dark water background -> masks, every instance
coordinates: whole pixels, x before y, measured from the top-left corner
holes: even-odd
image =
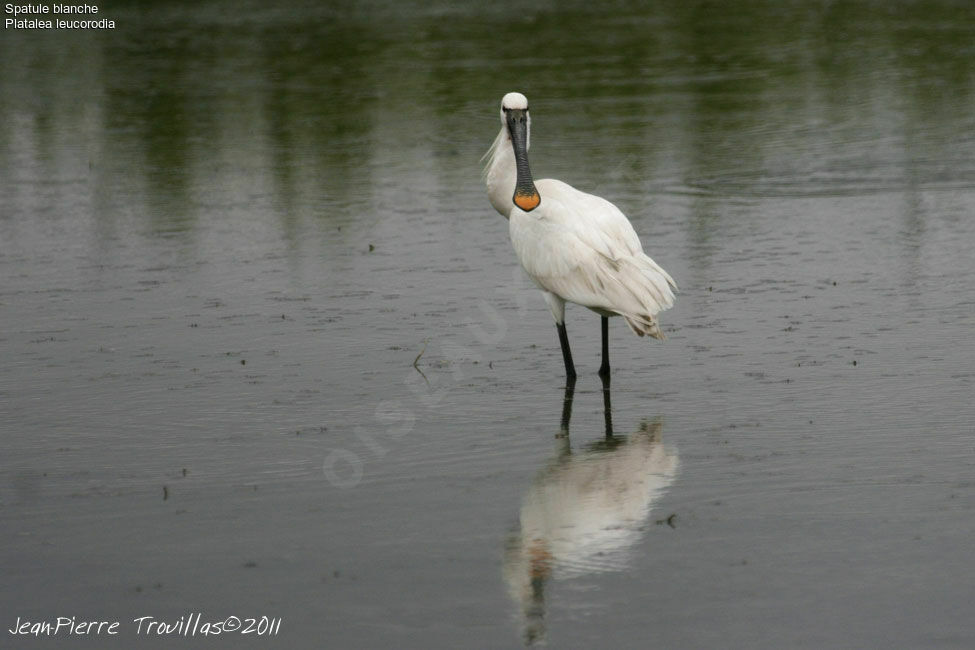
[[[647,9],[634,3],[402,3],[145,2],[99,5],[118,26],[110,32],[2,32],[0,43],[0,623],[70,617],[123,621],[119,637],[59,640],[58,647],[174,647],[497,648],[544,641],[559,648],[973,647],[975,622],[975,404],[975,6],[968,2],[660,2]],[[561,357],[548,309],[517,267],[504,222],[487,203],[478,161],[498,130],[499,97],[514,89],[532,102],[532,170],[607,197],[628,213],[650,254],[677,278],[683,293],[663,319],[667,342],[647,344],[613,322],[612,424],[619,437],[606,441],[596,315],[570,305],[568,325],[581,375],[566,428]],[[265,615],[284,619],[277,638],[161,639],[135,636],[133,618],[148,615],[174,622],[192,611],[208,620]],[[48,647],[57,641],[4,634],[2,647]]]

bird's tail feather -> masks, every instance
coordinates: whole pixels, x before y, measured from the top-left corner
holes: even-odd
[[[645,336],[649,336],[659,340],[662,340],[666,338],[657,321],[647,313],[646,315],[640,315],[624,316],[625,321],[632,331],[641,337]]]
[[[642,255],[618,261],[614,273],[609,276],[608,281],[616,283],[620,293],[609,310],[619,314],[623,317],[630,329],[640,337],[647,336],[657,339],[665,339],[655,315],[673,306],[675,299],[674,292],[676,284],[671,277],[648,256]]]

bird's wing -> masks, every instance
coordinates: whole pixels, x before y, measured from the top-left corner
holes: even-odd
[[[544,199],[549,199],[558,204],[550,210],[546,210],[543,218],[577,230],[580,238],[613,259],[642,253],[642,246],[638,236],[627,217],[612,203],[601,197],[583,192],[561,181],[553,179],[544,179],[537,182],[537,186]]]
[[[521,264],[539,286],[569,301],[594,309],[617,313],[640,322],[653,323],[653,316],[673,304],[672,279],[642,252],[638,238],[626,218],[609,202],[580,192],[560,182],[572,192],[554,192],[550,186],[540,206],[530,213],[513,210],[509,222],[511,240]],[[624,228],[615,217],[606,215],[607,204],[626,222]],[[592,206],[601,209],[595,216],[586,210]],[[596,200],[579,201],[578,194]],[[606,227],[604,221],[615,227]]]

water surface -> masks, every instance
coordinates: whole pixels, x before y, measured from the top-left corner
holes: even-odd
[[[134,635],[133,617],[282,617],[279,637],[184,640],[191,647],[508,647],[547,641],[552,647],[971,647],[973,589],[975,322],[975,112],[975,13],[968,2],[773,2],[587,5],[367,3],[351,9],[318,3],[105,3],[114,32],[5,33],[0,43],[0,492],[3,625],[65,616],[122,621],[122,635],[69,642],[94,647],[161,647],[176,641]],[[499,128],[498,101],[514,89],[532,102],[532,171],[607,197],[628,213],[648,252],[678,280],[682,294],[662,320],[667,341],[647,343],[613,322],[611,394],[597,380],[599,318],[570,305],[567,321],[580,378],[567,405],[560,351],[548,309],[517,268],[505,224],[486,201],[478,162]],[[4,636],[16,648],[46,642]]]

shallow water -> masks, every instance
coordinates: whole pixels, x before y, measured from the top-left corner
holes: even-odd
[[[554,647],[972,647],[973,596],[975,320],[975,112],[975,11],[965,2],[884,4],[756,2],[634,8],[553,5],[532,15],[516,2],[466,6],[372,3],[350,11],[309,3],[105,4],[113,33],[5,33],[0,42],[0,498],[3,625],[64,617],[122,621],[121,635],[75,641],[91,647],[169,647],[174,641],[135,634],[134,617],[282,617],[277,638],[232,636],[178,641],[191,647],[509,647],[546,641]],[[681,284],[679,302],[661,318],[668,340],[647,343],[612,321],[613,390],[607,396],[598,378],[599,318],[570,305],[567,325],[581,379],[567,394],[558,344],[547,307],[517,268],[505,225],[486,200],[478,160],[498,131],[498,99],[515,88],[532,101],[532,170],[607,197],[628,213],[648,252]],[[3,645],[39,647],[5,632]]]

